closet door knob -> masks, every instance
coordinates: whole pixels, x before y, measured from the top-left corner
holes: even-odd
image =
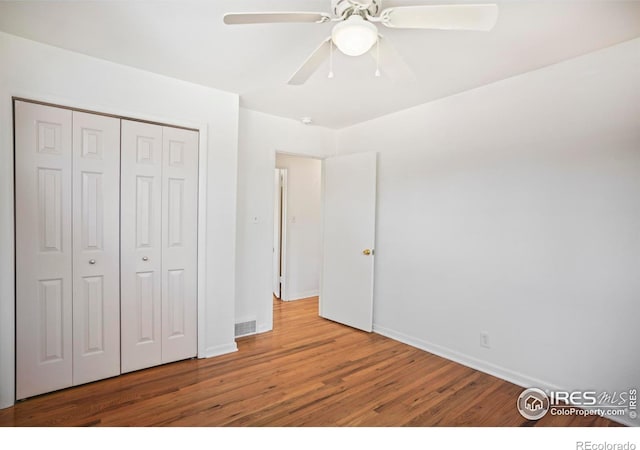
[[[144,261],[148,261],[149,258],[147,256],[143,256],[145,257],[142,257],[143,262]]]
[[[93,265],[97,262],[96,261],[95,259],[91,259],[87,262],[89,262],[89,264]]]

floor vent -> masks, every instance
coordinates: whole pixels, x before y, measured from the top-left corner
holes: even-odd
[[[247,321],[235,324],[235,337],[239,337],[254,334],[256,333],[256,320]]]

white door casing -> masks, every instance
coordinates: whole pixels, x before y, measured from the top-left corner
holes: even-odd
[[[331,157],[323,160],[323,258],[320,299],[320,315],[325,318],[366,331],[372,331],[373,315],[374,254],[376,202],[376,153],[358,153],[350,155]]]
[[[198,167],[198,132],[168,127],[163,127],[162,208],[162,364],[196,356],[197,350],[197,227],[198,215],[197,211]]]
[[[73,276],[73,384],[76,385],[114,376],[120,374],[120,297],[119,260],[120,140],[120,120],[116,118],[73,111]]]
[[[281,222],[282,218],[281,209],[281,170],[277,168],[274,171],[274,222],[273,245],[273,292],[276,297],[281,298],[280,286],[281,288],[280,280],[281,236]]]
[[[162,337],[161,332],[162,238],[162,126],[122,119],[121,124],[121,329],[121,369],[123,373],[160,364],[162,360]]]
[[[288,267],[287,254],[288,218],[288,168],[280,168],[281,180],[281,195],[280,212],[281,218],[280,222],[281,226],[280,233],[280,299],[284,301],[288,301]]]
[[[72,385],[72,244],[71,240],[72,218],[71,202],[72,190],[72,112],[67,110],[17,101],[15,106],[16,255],[16,398],[21,399]]]

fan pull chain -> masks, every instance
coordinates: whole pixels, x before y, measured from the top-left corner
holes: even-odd
[[[379,50],[380,38],[379,36],[376,42],[376,66],[375,77],[380,77],[381,75],[380,68],[379,70],[380,64],[380,54]]]
[[[330,78],[330,79],[334,77],[333,66],[333,42],[334,41],[330,40],[330,50],[329,69],[328,78]]]

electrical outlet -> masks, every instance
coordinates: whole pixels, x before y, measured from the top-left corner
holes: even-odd
[[[481,332],[480,335],[480,346],[486,348],[490,348],[489,334],[486,332]]]

